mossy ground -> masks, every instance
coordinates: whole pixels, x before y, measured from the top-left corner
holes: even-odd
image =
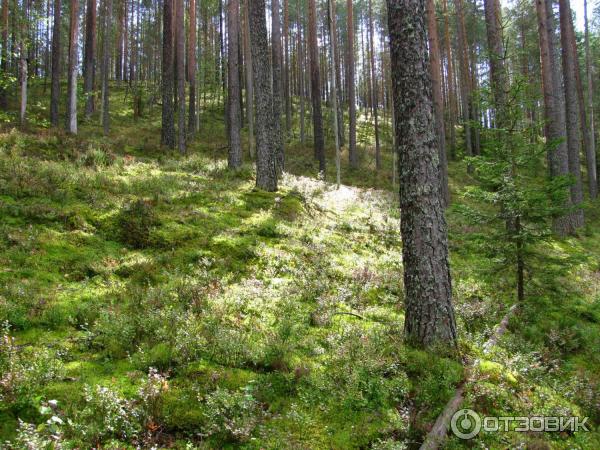
[[[22,397],[0,403],[0,442],[14,438],[18,419],[37,424],[46,420],[37,409],[41,402],[55,398],[64,417],[75,417],[84,406],[84,386],[104,385],[127,398],[135,398],[151,366],[168,376],[168,386],[155,413],[149,440],[162,447],[331,448],[410,448],[420,441],[466,374],[461,362],[481,356],[482,345],[515,299],[512,276],[496,274],[468,237],[472,229],[452,206],[448,211],[454,296],[459,325],[461,357],[428,353],[402,345],[402,266],[398,203],[391,184],[391,171],[374,172],[370,153],[364,153],[360,171],[342,166],[342,187],[317,180],[311,148],[292,136],[287,147],[287,171],[276,194],[254,190],[253,166],[248,162],[238,173],[228,172],[221,107],[207,103],[201,118],[201,129],[184,156],[159,148],[160,107],[147,108],[142,118],[132,119],[131,99],[118,87],[113,87],[111,136],[102,136],[97,117],[83,122],[77,138],[47,130],[45,101],[32,103],[29,127],[19,132],[6,115],[0,138],[0,321],[9,323],[19,351],[48,352],[62,365],[61,375],[31,387]],[[586,415],[593,430],[600,419],[600,209],[595,203],[587,208],[588,224],[579,236],[545,243],[542,252],[564,263],[528,268],[527,299],[495,351],[483,359],[467,392],[466,406],[488,415]],[[591,433],[486,433],[467,443],[451,437],[448,447],[600,448],[600,434]],[[250,392],[257,403],[250,433],[207,432],[207,397],[217,389]],[[462,162],[449,166],[454,203],[464,202],[460,190],[472,183]],[[122,225],[133,203],[142,201],[142,233],[134,241],[129,239],[139,228]],[[364,151],[370,140],[367,122],[359,126]],[[115,435],[116,447],[133,444]],[[391,167],[390,154],[385,150],[385,167]],[[332,163],[325,179],[335,179]]]

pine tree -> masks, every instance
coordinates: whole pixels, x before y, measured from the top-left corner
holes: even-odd
[[[432,100],[432,90],[430,77],[425,19],[426,13],[424,0],[387,0],[392,78],[392,89],[394,98],[396,143],[400,159],[400,197],[405,293],[405,334],[408,341],[421,346],[429,346],[439,344],[452,346],[456,345],[457,334],[452,303],[452,293],[448,257],[447,227],[444,215],[444,207],[439,191],[439,171]]]

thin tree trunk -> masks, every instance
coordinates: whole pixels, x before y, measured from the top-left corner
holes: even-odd
[[[184,5],[183,0],[175,0],[176,14],[175,20],[176,26],[175,32],[176,42],[177,83],[178,129],[178,149],[181,154],[186,153],[186,131],[185,112],[186,108],[185,99],[185,62],[184,58],[185,52],[185,33],[184,10]]]
[[[86,98],[86,102],[85,113],[86,117],[90,117],[93,113],[95,109],[95,100],[93,92],[94,88],[95,69],[96,63],[96,45],[97,23],[96,0],[87,0],[86,17],[86,26],[84,62],[84,94]]]
[[[9,56],[8,45],[8,35],[9,19],[8,21],[9,9],[8,0],[2,0],[2,32],[1,36],[2,42],[2,63],[1,68],[5,77],[8,73],[9,68],[8,63]],[[0,86],[0,108],[7,110],[8,106],[8,95],[7,91],[4,86]]]
[[[308,33],[309,43],[309,53],[311,77],[311,96],[312,104],[314,149],[315,157],[319,162],[319,171],[325,176],[326,165],[322,117],[321,104],[321,91],[320,66],[317,39],[316,4],[316,0],[308,0],[309,29]]]
[[[305,80],[304,59],[305,61],[303,42],[303,15],[300,14],[300,0],[297,0],[297,24],[298,28],[297,45],[297,57],[298,75],[300,111],[300,141],[303,146],[305,143]]]
[[[197,25],[196,20],[196,0],[189,0],[189,28],[187,54],[189,93],[188,116],[188,132],[191,137],[196,133],[196,29]]]
[[[336,91],[337,98],[337,102],[336,100],[337,108],[336,112],[337,120],[337,134],[340,147],[345,146],[344,125],[342,106],[342,89],[340,65],[340,57],[338,45],[338,38],[336,13],[335,4],[332,5],[333,12],[333,16],[330,20],[332,21],[333,29],[331,35],[331,47],[336,49],[330,63],[333,63],[337,92]]]
[[[353,0],[347,0],[347,28],[348,38],[346,51],[348,80],[347,82],[348,90],[349,120],[349,161],[350,167],[356,169],[359,163],[356,145],[356,104],[355,81],[354,41],[354,29],[353,6]]]
[[[173,102],[174,80],[173,38],[173,0],[164,0],[163,11],[163,33],[162,66],[162,116],[161,143],[171,149],[175,149],[175,136],[174,113]]]
[[[59,110],[60,88],[60,68],[61,50],[60,35],[61,7],[61,0],[54,0],[54,11],[52,45],[51,97],[50,108],[50,120],[53,127],[59,127]]]
[[[277,171],[280,175],[284,168],[284,146],[283,137],[281,131],[282,101],[282,74],[281,63],[282,59],[281,36],[281,30],[280,7],[279,0],[272,0],[272,9],[271,13],[272,23],[271,31],[272,45],[272,73],[273,95],[273,112],[274,118],[273,127]]]
[[[551,28],[553,24],[548,22],[549,15],[546,0],[536,0],[536,7],[538,22],[538,30],[540,51],[542,86],[544,101],[545,127],[545,133],[548,150],[548,158],[551,177],[563,177],[569,174],[567,149],[565,139],[565,132],[564,115],[561,111],[562,103],[557,92],[559,84],[555,79],[557,72],[556,67],[556,59],[554,55],[554,47]],[[556,233],[562,236],[573,233],[573,225],[569,214],[564,214],[554,218],[553,228]],[[567,208],[572,204],[569,197],[563,205]]]
[[[404,328],[406,339],[411,343],[421,346],[445,345],[455,347],[457,334],[452,301],[451,279],[449,270],[447,230],[442,199],[439,193],[439,167],[436,163],[438,152],[436,142],[428,58],[424,0],[387,0],[391,56],[392,86],[394,98],[396,142],[400,158],[400,204],[402,216],[401,224],[405,293],[405,317]]]
[[[289,41],[289,0],[284,0],[283,5],[283,14],[284,18],[283,22],[284,62],[284,70],[283,85],[285,96],[284,95],[285,105],[286,133],[289,134],[292,125],[291,122],[292,111],[291,92],[290,72]]]
[[[427,19],[429,46],[430,69],[432,86],[432,94],[435,124],[437,139],[439,159],[440,187],[440,194],[445,207],[449,205],[450,199],[450,193],[448,183],[448,176],[444,116],[442,92],[441,79],[441,62],[437,24],[434,0],[427,0]]]
[[[450,133],[450,156],[453,160],[455,158],[456,140],[456,131],[455,129],[457,117],[457,104],[455,84],[455,79],[452,48],[450,38],[448,13],[447,0],[442,0],[442,10],[444,17],[445,52],[446,53],[447,73],[448,99],[448,129]]]
[[[253,75],[256,110],[256,164],[257,168],[256,185],[259,189],[267,191],[277,191],[277,178],[274,129],[273,124],[275,120],[273,112],[273,98],[271,78],[271,67],[269,55],[266,21],[265,4],[264,0],[248,0],[249,6],[249,21],[253,66]]]
[[[24,13],[25,18],[21,25],[19,32],[19,73],[20,95],[20,106],[19,121],[21,126],[25,126],[27,101],[28,79],[28,72],[27,49],[25,42],[27,31],[27,24],[29,20],[28,13],[29,10],[27,2],[24,7],[25,8]]]
[[[332,88],[331,91],[333,118],[333,126],[335,139],[336,155],[336,182],[339,189],[340,184],[341,172],[340,147],[340,143],[338,125],[338,98],[336,74],[337,70],[335,60],[336,50],[335,27],[335,12],[333,4],[333,0],[328,0],[329,16],[329,33],[331,40],[331,46],[330,50],[331,56],[331,84]]]
[[[251,158],[254,158],[254,103],[253,82],[252,75],[253,67],[250,43],[249,20],[249,15],[248,2],[251,0],[244,0],[244,31],[245,35],[244,44],[246,79],[246,104],[248,127],[248,142],[249,154]]]
[[[460,74],[461,104],[465,145],[465,152],[466,156],[473,156],[473,152],[471,136],[470,115],[470,103],[471,99],[470,84],[470,73],[468,55],[468,48],[466,38],[466,32],[464,16],[464,7],[463,0],[456,0],[456,6],[458,37],[458,47],[460,67]]]
[[[593,156],[596,160],[596,136],[594,120],[594,86],[592,80],[592,59],[590,49],[590,30],[588,18],[587,0],[583,0],[583,12],[585,24],[585,67],[587,82],[587,93],[588,103],[587,105],[589,117],[589,142],[588,147],[593,153],[589,156]],[[593,174],[591,171],[588,159],[588,181],[590,184],[590,198],[595,199],[598,195],[598,186],[597,165],[594,164]],[[592,176],[589,175],[592,174],[595,181],[593,188],[592,186]]]
[[[77,59],[78,52],[77,47],[79,8],[79,0],[71,0],[70,25],[69,38],[68,69],[67,114],[67,131],[72,134],[77,134]]]
[[[228,39],[228,132],[229,142],[228,163],[229,169],[238,169],[242,163],[242,156],[240,135],[241,123],[241,113],[239,99],[241,95],[240,93],[238,59],[239,29],[239,0],[229,0],[227,11]]]
[[[108,135],[110,131],[110,106],[109,101],[110,95],[109,86],[110,56],[109,43],[112,20],[112,16],[113,0],[106,0],[104,24],[103,50],[102,61],[102,119],[103,131],[105,135]]]
[[[583,210],[579,208],[583,201],[583,189],[581,176],[580,159],[581,139],[579,117],[579,110],[577,94],[575,71],[576,63],[574,59],[572,50],[574,35],[572,32],[572,18],[570,4],[569,0],[559,0],[560,22],[565,99],[567,141],[569,168],[570,173],[574,178],[575,182],[571,187],[571,199],[573,203],[577,208],[573,215],[574,225],[577,228],[584,226],[584,219]]]
[[[375,155],[376,169],[377,171],[381,169],[381,157],[379,133],[378,112],[378,92],[375,63],[374,34],[374,28],[372,8],[372,0],[369,0],[368,4],[369,24],[369,34],[370,56],[371,87],[371,94],[372,108],[374,120],[375,148]]]
[[[500,4],[498,0],[484,0],[488,48],[490,64],[491,87],[494,96],[495,110],[495,119],[497,128],[503,128],[507,125],[506,96],[506,77],[504,65],[504,47],[502,37]]]

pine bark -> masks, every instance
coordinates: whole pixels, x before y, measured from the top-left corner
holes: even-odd
[[[266,23],[265,0],[248,0],[250,39],[251,46],[256,115],[256,164],[257,168],[256,185],[259,189],[267,191],[277,191],[276,150],[276,138],[273,125],[275,118],[273,112],[273,96],[271,78],[271,68]]]
[[[376,170],[381,170],[381,155],[378,118],[378,105],[379,101],[378,96],[378,88],[376,74],[375,58],[374,39],[374,27],[372,7],[372,0],[369,0],[368,5],[369,23],[369,39],[370,53],[369,51],[370,63],[371,98],[374,123],[375,145],[375,162]]]
[[[22,24],[19,31],[19,41],[18,45],[19,57],[19,74],[20,96],[19,122],[21,126],[25,126],[28,90],[28,72],[27,49],[25,42],[27,30],[27,24],[29,19],[28,14],[28,3],[26,3],[24,7],[24,13],[25,19]]]
[[[569,174],[567,147],[565,140],[565,132],[564,114],[562,107],[560,82],[555,78],[558,74],[556,58],[554,54],[553,31],[553,23],[548,21],[549,15],[546,0],[536,0],[536,7],[538,22],[538,30],[540,53],[545,122],[545,135],[548,148],[548,160],[551,177],[563,177]],[[572,233],[574,228],[569,214],[563,214],[553,219],[553,227],[555,232],[562,236]],[[563,206],[567,209],[571,204],[570,196]]]
[[[228,33],[228,132],[229,142],[228,163],[229,169],[238,169],[242,163],[242,157],[240,131],[241,129],[240,90],[238,61],[239,27],[239,0],[229,0],[227,9]]]
[[[250,44],[249,19],[249,13],[248,4],[249,0],[244,0],[244,49],[246,78],[246,104],[248,127],[248,142],[249,154],[252,159],[254,156],[254,103],[253,80],[253,65]]]
[[[110,61],[109,39],[111,27],[112,19],[113,0],[105,0],[105,6],[104,31],[103,45],[102,66],[102,119],[103,131],[105,135],[108,135],[110,131],[110,105],[109,101],[110,97],[109,83]]]
[[[96,45],[97,21],[96,0],[87,0],[86,15],[85,43],[84,62],[84,94],[86,98],[86,102],[85,113],[86,117],[90,117],[93,113],[95,109],[94,86],[96,63]]]
[[[569,0],[559,0],[562,58],[565,99],[566,122],[569,171],[575,181],[571,186],[571,200],[576,209],[572,216],[573,223],[576,228],[582,227],[584,223],[583,211],[580,207],[583,201],[583,189],[580,164],[581,134],[579,119],[579,110],[575,70],[576,64],[572,50],[574,37],[570,4]]]
[[[405,294],[405,336],[408,342],[420,346],[446,345],[456,346],[457,333],[452,302],[451,282],[448,258],[447,228],[442,200],[439,194],[439,169],[434,118],[425,21],[426,13],[424,0],[387,0],[392,74],[392,89],[394,98],[396,143],[400,159],[400,198]]]
[[[2,56],[1,54],[2,61],[1,66],[4,77],[8,75],[8,61],[9,57],[8,44],[8,33],[9,19],[8,21],[9,9],[8,0],[2,0],[2,32],[1,36],[2,42]],[[6,110],[8,107],[8,92],[4,87],[0,87],[0,108]]]
[[[347,83],[349,112],[349,161],[350,167],[356,169],[359,163],[356,145],[356,103],[355,80],[354,30],[353,4],[353,0],[347,0],[347,32],[348,36],[346,52],[347,68],[348,79]]]
[[[189,0],[189,31],[188,36],[187,59],[189,91],[188,110],[188,132],[191,137],[196,133],[196,39],[196,29],[197,25],[196,16],[196,0]]]
[[[53,127],[59,127],[59,110],[60,88],[60,70],[61,48],[60,35],[61,7],[61,0],[54,0],[53,23],[52,49],[51,78],[51,90],[50,113],[50,120]]]
[[[427,19],[430,65],[430,71],[432,86],[432,94],[439,160],[440,182],[440,193],[444,206],[448,206],[450,201],[450,193],[448,183],[448,175],[444,115],[444,109],[442,91],[442,74],[441,61],[437,23],[434,0],[427,0]]]
[[[470,112],[471,92],[470,71],[469,66],[468,47],[466,37],[466,30],[464,16],[464,7],[463,0],[456,0],[457,27],[460,74],[461,105],[463,124],[465,151],[466,156],[473,156],[473,152],[470,121],[471,119]]]
[[[315,158],[319,161],[319,171],[325,175],[326,164],[324,144],[323,123],[321,105],[321,84],[319,55],[317,41],[316,4],[316,0],[308,0],[308,16],[309,28],[308,32],[311,81],[311,95],[313,123],[313,134]]]
[[[271,31],[272,45],[272,73],[273,95],[273,112],[274,118],[273,127],[276,162],[277,174],[281,174],[284,168],[285,159],[284,154],[284,145],[283,136],[281,130],[282,104],[282,69],[281,65],[282,59],[281,32],[281,28],[280,7],[279,0],[272,0],[272,9],[271,13],[272,23]]]
[[[450,138],[450,157],[455,158],[456,140],[456,133],[455,128],[457,117],[457,104],[453,55],[450,37],[448,13],[447,0],[442,0],[442,10],[444,17],[445,52],[446,54],[447,74],[448,108],[448,127]]]
[[[77,134],[77,53],[77,42],[79,18],[79,0],[71,0],[70,22],[69,35],[68,66],[68,79],[67,102],[67,131],[72,134]]]
[[[179,153],[184,154],[186,151],[186,130],[185,113],[186,109],[185,94],[185,62],[184,58],[185,52],[185,33],[184,10],[183,0],[175,0],[176,12],[176,16],[175,20],[176,26],[176,35],[177,80],[178,118],[178,137],[177,141]]]
[[[174,83],[173,32],[173,0],[164,0],[163,9],[163,37],[162,60],[162,116],[161,143],[169,148],[174,149],[176,141],[175,136],[174,113],[173,101]]]
[[[488,47],[490,66],[490,71],[491,85],[494,98],[496,127],[502,128],[507,125],[506,97],[507,79],[504,64],[504,47],[502,35],[501,13],[499,0],[484,0],[484,4]]]
[[[587,106],[589,117],[589,121],[588,140],[589,138],[588,148],[591,149],[592,155],[596,160],[596,154],[594,112],[593,94],[592,69],[590,45],[590,38],[588,16],[587,0],[584,0],[584,12],[585,34],[585,55],[586,73],[587,95]],[[588,161],[588,177],[590,196],[593,199],[597,198],[598,192],[597,164],[594,165],[593,173],[590,172],[591,169]],[[596,182],[592,187],[593,178],[594,178]]]

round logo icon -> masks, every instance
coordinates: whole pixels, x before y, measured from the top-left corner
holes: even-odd
[[[461,409],[454,413],[451,420],[451,428],[454,434],[459,438],[465,440],[471,439],[479,433],[481,429],[481,420],[478,414],[474,411],[470,409]]]

